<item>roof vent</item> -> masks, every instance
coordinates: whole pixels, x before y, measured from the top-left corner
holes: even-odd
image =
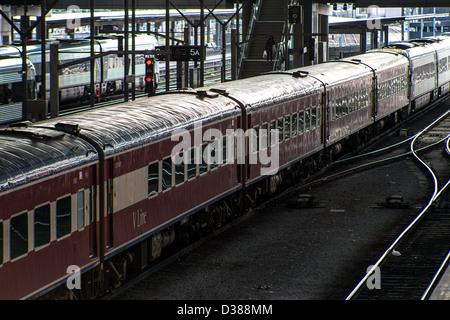
[[[217,93],[208,93],[208,91],[206,90],[198,90],[196,91],[197,95],[198,96],[202,98],[206,97],[211,98],[216,98],[220,95]]]
[[[303,78],[308,76],[309,74],[309,72],[300,70],[298,71],[296,71],[292,73],[293,76],[297,78]]]
[[[26,127],[26,128],[30,127],[33,123],[33,122],[27,120],[27,121],[16,122],[14,123],[9,124],[9,127],[12,128],[19,128]]]

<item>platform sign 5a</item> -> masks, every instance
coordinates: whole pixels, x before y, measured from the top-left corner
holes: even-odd
[[[202,57],[201,50],[201,46],[170,46],[170,61],[200,61]],[[155,56],[156,60],[161,61],[165,61],[165,55],[160,55],[156,54]],[[154,48],[157,51],[164,51],[166,46],[158,46]]]

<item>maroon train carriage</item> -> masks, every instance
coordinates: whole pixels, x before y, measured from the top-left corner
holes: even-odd
[[[95,261],[91,261],[90,256],[94,254],[90,235],[94,232],[95,224],[90,223],[91,194],[97,159],[92,147],[78,138],[55,131],[35,127],[29,130],[23,126],[18,132],[14,129],[1,131],[0,136],[0,293],[0,299],[14,299],[26,297],[53,284],[66,277],[66,268],[74,263],[86,269],[92,267]]]
[[[368,67],[373,73],[375,80],[373,83],[376,94],[375,104],[373,105],[374,119],[381,119],[391,115],[394,111],[403,109],[409,105],[409,100],[408,96],[409,92],[409,66],[408,59],[404,56],[397,53],[373,51],[366,54],[359,55],[346,59],[346,61],[359,63]]]
[[[205,206],[215,198],[223,196],[239,187],[237,168],[233,163],[210,167],[205,160],[192,167],[173,165],[170,152],[178,142],[170,140],[172,132],[178,128],[191,126],[196,121],[201,121],[204,131],[213,125],[219,129],[236,128],[241,124],[236,118],[241,113],[228,98],[214,94],[214,98],[188,94],[167,95],[60,118],[55,121],[45,121],[33,126],[12,128],[1,132],[0,157],[2,163],[12,163],[1,168],[1,203],[5,203],[0,212],[2,258],[0,269],[0,298],[25,298],[39,294],[55,285],[63,284],[68,275],[67,268],[73,265],[79,266],[83,272],[99,264],[102,268],[105,261],[155,233],[166,224],[173,224],[193,211]],[[173,240],[173,230],[167,230],[150,239],[151,255],[157,256],[163,244]],[[199,151],[207,145],[201,140],[199,145],[192,145],[193,150]],[[88,274],[89,282],[102,282],[93,274]],[[41,131],[48,133],[44,138]]]
[[[66,281],[71,275],[67,268],[78,266],[81,271],[81,293],[83,298],[93,298],[122,282],[130,272],[138,272],[159,256],[164,248],[178,240],[185,240],[217,227],[239,215],[266,195],[275,192],[281,184],[303,179],[323,163],[329,161],[342,147],[351,148],[375,135],[383,120],[397,121],[399,112],[409,114],[404,80],[405,58],[391,53],[370,53],[354,60],[329,63],[283,72],[278,72],[193,90],[178,91],[32,124],[19,124],[0,132],[0,299],[34,298],[47,294],[56,295],[67,292]]]

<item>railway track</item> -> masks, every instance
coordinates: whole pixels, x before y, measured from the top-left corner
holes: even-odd
[[[433,192],[428,203],[417,216],[384,252],[378,260],[372,266],[368,266],[367,272],[346,299],[401,299],[410,300],[427,298],[431,288],[435,286],[429,282],[436,281],[439,277],[435,272],[446,258],[450,248],[450,217],[448,213],[448,195],[445,194],[450,182],[448,173],[439,175],[431,164],[444,163],[450,161],[444,151],[447,147],[450,135],[448,128],[450,111],[447,111],[440,117],[426,128],[412,137],[410,145],[410,152],[429,177],[432,185]]]

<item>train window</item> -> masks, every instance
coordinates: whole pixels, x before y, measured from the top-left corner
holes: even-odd
[[[281,119],[278,119],[277,125],[278,133],[278,141],[279,143],[283,141],[283,118],[279,118]]]
[[[178,160],[182,159],[181,161],[183,162],[179,163],[175,163],[175,184],[178,185],[184,182],[185,176],[185,164],[184,153],[181,152],[179,155]]]
[[[292,115],[292,137],[298,136],[297,135],[298,131],[298,114],[296,113]]]
[[[208,170],[208,152],[206,152],[207,146],[207,144],[203,144],[201,147],[201,153],[200,155],[201,159],[199,167],[199,174],[202,174],[207,172]]]
[[[3,241],[4,243],[3,238],[3,223],[4,222],[0,221],[0,266],[3,262]]]
[[[331,102],[330,113],[330,121],[333,121],[337,119],[336,113],[337,109],[336,111],[337,106],[337,102],[338,101],[334,100]]]
[[[316,126],[319,127],[321,126],[321,120],[322,122],[321,113],[321,107],[319,107],[321,106],[317,107],[316,112]]]
[[[308,108],[305,112],[305,131],[309,131],[310,130],[311,120],[311,110],[309,109]]]
[[[227,136],[224,136],[222,139],[222,163],[223,165],[227,164]]]
[[[172,185],[172,160],[170,156],[162,161],[162,191],[164,191],[170,189]]]
[[[5,84],[0,86],[0,104],[9,104],[11,101],[13,94],[12,90],[11,89],[12,85],[10,84]]]
[[[259,127],[254,127],[252,131],[251,132],[250,140],[252,153],[254,153],[258,152],[258,147],[259,131]]]
[[[350,107],[354,102],[352,95],[350,95],[345,97],[344,97],[339,100],[339,110],[338,117],[341,118],[346,115],[345,109],[346,110],[350,104]]]
[[[186,160],[184,158],[185,156],[183,152],[180,152],[175,158],[175,164],[174,162],[175,168],[175,185],[178,185],[184,182],[185,172],[185,164]]]
[[[160,163],[156,162],[154,163],[149,165],[148,168],[148,197],[151,197],[158,194],[159,188],[159,164]]]
[[[225,156],[226,157],[227,163],[233,163],[235,158],[235,135],[230,135],[226,137],[224,137],[223,153],[224,152],[223,156],[225,160]]]
[[[71,230],[71,196],[67,196],[67,197],[57,200],[56,205],[56,225],[57,237],[58,239],[68,234],[70,234]]]
[[[316,121],[317,117],[316,113],[316,109],[315,107],[311,109],[311,129],[315,129],[316,127]]]
[[[89,214],[89,222],[93,223],[95,218],[96,213],[96,209],[93,203],[93,197],[94,189],[91,185],[89,192],[89,209],[90,207]]]
[[[84,191],[83,190],[77,193],[77,226],[78,230],[82,229],[84,227],[85,205]]]
[[[28,213],[24,213],[14,217],[10,221],[10,258],[11,260],[27,253],[28,251]]]
[[[287,140],[291,137],[291,116],[286,116],[284,120],[284,139]]]
[[[351,114],[349,113],[354,112],[360,110],[362,108],[363,100],[363,95],[364,95],[363,91],[359,91],[355,93],[355,104],[353,110],[350,112],[349,110],[348,114]]]
[[[363,90],[359,92],[359,94],[358,109],[354,111],[356,111],[364,108],[367,99],[366,90],[367,89],[363,89]]]
[[[354,110],[356,105],[357,99],[356,93],[353,93],[348,96],[343,98],[341,101],[341,110],[340,117],[343,117],[347,115],[348,114],[348,110]]]
[[[259,143],[260,149],[261,150],[265,149],[267,148],[269,144],[268,143],[268,124],[266,123],[261,126]]]
[[[197,150],[196,148],[192,148],[190,151],[190,158],[189,158],[187,167],[188,179],[191,179],[196,177],[197,173],[196,151]]]
[[[367,88],[364,90],[363,103],[361,107],[362,108],[367,108],[369,104],[370,103],[371,103],[370,89],[368,88]],[[399,82],[397,82],[397,92],[399,92]]]
[[[341,108],[341,117],[343,117],[352,112],[356,109],[357,103],[357,93],[353,93],[348,96],[343,98]]]
[[[276,122],[274,121],[273,120],[270,124],[270,130],[269,141],[269,145],[272,146],[276,144],[277,143],[276,138],[277,140],[276,131]]]
[[[219,140],[214,140],[207,145],[207,151],[209,159],[210,169],[212,170],[218,167],[220,157],[219,146]]]
[[[48,244],[50,241],[51,230],[50,225],[50,204],[46,204],[34,210],[34,244],[35,248]]]
[[[300,111],[298,115],[298,133],[299,135],[303,134],[304,130],[304,111]]]
[[[364,103],[364,92],[363,90],[358,92],[358,96],[357,107],[355,111],[362,109],[362,107]]]

